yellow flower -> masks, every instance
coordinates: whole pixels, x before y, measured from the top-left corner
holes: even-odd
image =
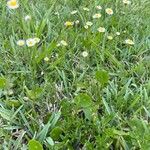
[[[28,47],[31,47],[35,45],[36,43],[36,41],[32,38],[30,38],[26,40],[26,43]]]
[[[83,10],[88,11],[89,11],[89,8],[85,7],[84,6]]]
[[[37,38],[34,38],[35,43],[39,43],[40,41],[40,39],[36,37]]]
[[[25,45],[25,41],[23,40],[18,40],[17,43],[18,46],[24,46]]]
[[[113,37],[109,35],[110,36],[107,36],[108,41],[109,40],[112,40],[113,38]]]
[[[123,0],[123,3],[126,4],[131,4],[131,1],[127,0]]]
[[[73,15],[77,13],[79,11],[75,10],[70,13]]]
[[[103,27],[99,27],[97,30],[102,33],[106,31],[107,30]]]
[[[16,0],[10,0],[6,2],[8,3],[7,4],[8,8],[13,9],[15,9],[19,7],[18,1]]]
[[[110,8],[106,8],[106,10],[105,10],[108,15],[112,15],[113,14],[113,10]]]
[[[94,20],[96,18],[100,18],[101,16],[101,14],[99,13],[95,14],[93,16]]]
[[[82,54],[83,57],[87,57],[88,56],[88,52],[87,51],[83,51]]]
[[[66,21],[64,25],[67,27],[73,26],[75,24],[73,22],[67,21],[67,23]]]
[[[95,7],[97,8],[95,9],[101,10],[103,8],[99,5]]]
[[[45,56],[44,61],[48,62],[50,60],[48,59],[50,58],[46,57]]]
[[[135,43],[130,39],[126,39],[125,42],[126,44],[130,45],[134,45]]]
[[[67,46],[68,45],[66,41],[62,40],[60,41],[60,45],[65,46]]]

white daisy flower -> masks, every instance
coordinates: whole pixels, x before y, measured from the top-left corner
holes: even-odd
[[[93,16],[94,20],[96,17],[96,19],[101,17],[101,14],[99,13],[95,14]]]
[[[113,38],[113,37],[109,35],[110,36],[107,36],[108,41],[109,40],[112,40]]]
[[[45,56],[44,61],[48,62],[50,60],[48,59],[50,58],[46,57]]]
[[[18,46],[24,46],[25,45],[25,41],[23,40],[19,40],[16,42]]]
[[[95,9],[101,10],[103,8],[99,5],[95,7],[97,8]]]
[[[127,0],[123,0],[123,3],[128,5],[131,4],[131,1]]]
[[[66,41],[62,40],[61,39],[60,44],[63,46],[67,46],[68,45]]]
[[[77,13],[79,11],[75,10],[70,13],[73,15]]]
[[[88,56],[88,52],[87,51],[83,51],[82,54],[82,55],[84,58]]]
[[[8,0],[7,3],[7,7],[10,9],[17,9],[19,6],[19,4],[17,0]]]
[[[53,14],[58,15],[59,15],[59,12],[56,12]]]
[[[28,47],[33,47],[36,43],[36,42],[34,38],[30,38],[26,40],[26,43]]]
[[[35,43],[39,43],[40,42],[40,38],[35,37],[35,39],[34,37]]]
[[[75,24],[79,24],[80,22],[81,21],[77,20],[76,19]]]
[[[25,21],[27,21],[31,20],[31,16],[30,15],[26,15],[24,18]]]
[[[90,27],[87,25],[85,25],[84,28],[87,29]]]
[[[82,9],[85,11],[89,11],[89,8],[85,7]]]
[[[126,39],[125,42],[126,44],[130,45],[134,45],[135,43],[130,39]]]
[[[97,30],[99,31],[97,32],[103,33],[107,30],[103,27],[99,27]]]
[[[116,32],[116,36],[117,34],[119,37],[120,33],[121,32]]]
[[[106,8],[106,10],[105,10],[108,15],[112,15],[113,14],[113,10],[110,8]]]
[[[87,26],[92,26],[93,24],[93,23],[89,21],[87,22],[86,23]]]

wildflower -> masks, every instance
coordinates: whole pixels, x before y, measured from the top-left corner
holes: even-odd
[[[106,31],[107,30],[103,27],[99,27],[97,30],[102,33]]]
[[[92,26],[93,24],[93,23],[89,21],[87,22],[86,23],[87,26]]]
[[[26,40],[26,43],[28,47],[31,47],[35,45],[36,43],[36,41],[32,38],[30,38]]]
[[[130,45],[134,45],[135,43],[130,39],[126,39],[125,42],[126,44]]]
[[[55,57],[58,57],[60,55],[57,53],[56,52]]]
[[[65,46],[67,46],[68,45],[66,41],[62,40],[60,41],[60,45]]]
[[[108,15],[112,15],[113,14],[113,10],[110,8],[106,8],[106,10],[105,10]]]
[[[59,12],[56,12],[53,14],[58,15],[59,15]]]
[[[20,6],[19,5],[17,0],[9,0],[8,2],[7,0],[7,4],[8,8],[12,9],[16,9]]]
[[[88,56],[88,52],[87,51],[83,51],[82,54],[82,55],[84,58]]]
[[[87,29],[90,27],[87,25],[85,25],[84,28]]]
[[[31,20],[31,16],[27,15],[28,16],[25,16],[24,20],[27,21]]]
[[[83,10],[88,11],[89,11],[89,8],[85,7],[84,6]]]
[[[46,57],[45,56],[44,61],[48,62],[50,60],[48,59],[50,58]]]
[[[73,22],[67,21],[67,23],[66,21],[64,25],[67,27],[73,26],[75,24]]]
[[[22,98],[26,101],[30,100],[29,99],[29,98],[25,96],[25,97]]]
[[[14,93],[12,89],[11,89],[9,90],[8,91],[8,95],[13,95],[13,93]]]
[[[40,41],[40,39],[36,37],[37,38],[34,38],[35,43],[39,43]]]
[[[101,14],[99,13],[95,14],[93,16],[94,20],[96,18],[100,18],[101,16]]]
[[[44,75],[44,72],[42,70],[41,75]]]
[[[121,32],[116,32],[116,36],[117,34],[119,37],[120,33]]]
[[[77,13],[79,11],[75,10],[70,13],[73,15]]]
[[[18,46],[24,46],[25,45],[25,41],[23,40],[18,40],[17,43]]]
[[[112,40],[113,38],[113,37],[109,35],[110,36],[107,36],[108,41],[109,40]]]
[[[79,24],[80,22],[81,21],[77,20],[76,19],[75,24]]]
[[[84,26],[85,29],[88,29],[90,25],[91,27],[93,24],[93,23],[89,21],[87,22],[86,23]]]
[[[59,43],[58,42],[56,46],[59,47],[62,45]]]
[[[95,9],[101,10],[103,8],[99,5],[95,7],[97,8]]]
[[[123,3],[129,5],[127,4],[131,4],[131,1],[127,0],[123,0]]]

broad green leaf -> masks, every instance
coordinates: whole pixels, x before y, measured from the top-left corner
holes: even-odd
[[[29,150],[43,150],[43,147],[40,142],[33,139],[31,140],[30,140],[28,144]]]
[[[108,114],[111,114],[111,110],[109,106],[109,105],[105,99],[106,98],[102,98],[103,103],[105,107]]]
[[[9,122],[11,120],[12,116],[14,113],[13,111],[3,108],[0,108],[0,116],[4,119],[8,120]]]
[[[63,129],[59,127],[56,127],[51,131],[50,136],[56,141],[60,141],[61,140],[61,136],[64,132]]]
[[[48,122],[43,128],[38,135],[38,137],[39,141],[43,142],[46,138],[48,132],[50,128],[53,128],[57,122],[60,117],[61,113],[60,110],[59,112],[55,114],[56,113],[53,113]]]
[[[0,77],[0,89],[2,89],[6,87],[7,80],[3,77]]]
[[[85,114],[85,117],[90,120],[92,120],[92,117],[93,111],[91,107],[86,107],[88,108],[84,108],[83,110]]]
[[[82,93],[78,95],[75,97],[75,102],[78,107],[82,107],[83,108],[91,106],[93,103],[91,97],[89,95]]]
[[[39,95],[41,95],[43,90],[41,89],[43,88],[37,87],[33,88],[32,90],[28,90],[26,87],[27,94],[30,99],[35,100],[41,96]]]
[[[129,135],[129,134],[123,131],[120,131],[115,129],[114,128],[113,133],[120,136]]]
[[[54,128],[59,119],[61,115],[61,111],[60,111],[56,113],[55,111],[54,117],[51,123],[51,128]]]
[[[103,70],[99,71],[97,71],[95,75],[97,81],[102,85],[107,84],[109,80],[109,75],[107,71]]]
[[[14,107],[19,107],[21,105],[19,101],[17,100],[6,100],[6,104],[9,106]]]

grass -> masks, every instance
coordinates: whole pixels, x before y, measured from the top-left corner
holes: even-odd
[[[48,150],[76,150],[80,149],[93,150],[139,150],[150,150],[150,128],[149,122],[150,116],[150,31],[150,0],[132,0],[131,4],[126,5],[120,0],[91,0],[87,1],[79,0],[29,0],[19,1],[19,8],[13,10],[8,8],[6,1],[0,1],[0,104],[0,149],[9,150]],[[40,42],[31,47],[16,45],[17,41],[21,39],[25,40],[34,37],[40,38]],[[79,24],[68,27],[64,25],[66,21],[75,21],[79,19]],[[105,8],[113,8],[113,15],[106,14]],[[87,29],[83,28],[88,20],[94,24]],[[96,30],[100,27],[104,27],[107,31],[101,34]],[[101,13],[102,17],[98,19],[91,18],[96,13]],[[134,43],[133,45],[125,44],[125,39],[131,39]],[[58,46],[58,43],[63,40],[66,41],[67,46]],[[31,20],[24,20],[25,15],[31,16]],[[97,5],[103,6],[101,11],[96,9]],[[77,10],[77,14],[71,15],[72,10]],[[112,40],[107,39],[108,35],[113,36]],[[84,7],[88,7],[89,11],[83,10]],[[82,52],[86,52],[88,56],[84,56]],[[116,35],[117,31],[121,35]]]

